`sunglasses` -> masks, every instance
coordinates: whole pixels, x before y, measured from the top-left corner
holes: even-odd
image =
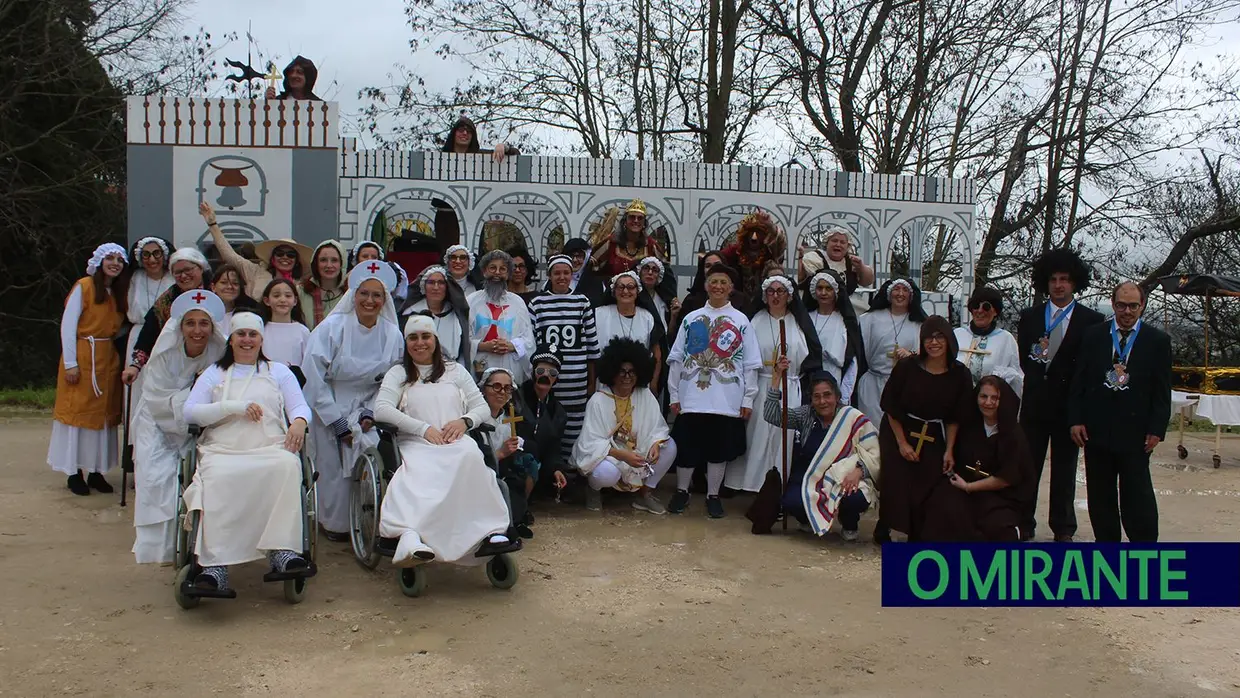
[[[998,310],[988,301],[982,301],[981,303],[971,308],[970,307],[970,312],[979,310],[987,312],[996,311]]]
[[[272,257],[276,257],[290,259],[295,259],[299,256],[297,251],[289,248],[279,248],[273,252]]]
[[[547,377],[556,378],[559,374],[559,370],[554,368],[539,367],[534,370],[534,375],[537,377]]]
[[[145,251],[141,251],[141,259],[163,259],[163,254],[162,250],[147,251],[143,250]]]
[[[511,385],[496,383],[489,383],[485,385],[485,387],[497,393],[511,393],[514,387]]]

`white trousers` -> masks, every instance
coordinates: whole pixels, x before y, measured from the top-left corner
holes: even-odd
[[[615,458],[607,457],[597,464],[588,476],[588,483],[592,489],[599,490],[609,487],[614,487],[620,480],[622,475]],[[670,469],[676,458],[677,450],[674,440],[669,438],[660,449],[659,459],[652,469],[652,474],[645,479],[644,483],[647,487],[656,488],[661,478]]]

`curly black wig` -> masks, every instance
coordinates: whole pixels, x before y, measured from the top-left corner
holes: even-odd
[[[1091,271],[1089,267],[1076,252],[1067,248],[1058,248],[1047,251],[1032,263],[1032,286],[1037,293],[1045,295],[1048,291],[1050,277],[1055,273],[1068,273],[1073,283],[1074,292],[1079,293],[1089,289]]]
[[[608,387],[612,387],[623,363],[631,363],[636,374],[636,388],[643,388],[649,385],[653,377],[655,364],[652,352],[639,342],[628,338],[618,337],[613,339],[603,350],[600,358],[596,364],[597,378]]]

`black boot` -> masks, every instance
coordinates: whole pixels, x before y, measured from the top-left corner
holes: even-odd
[[[79,496],[87,496],[91,493],[90,488],[80,472],[67,478],[67,485],[71,492]]]
[[[86,484],[101,493],[113,493],[114,489],[105,479],[101,473],[93,472],[88,475],[86,479]]]

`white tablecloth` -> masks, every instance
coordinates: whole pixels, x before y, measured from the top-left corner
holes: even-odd
[[[1220,426],[1233,426],[1240,425],[1240,396],[1230,395],[1209,395],[1172,391],[1172,405],[1173,411],[1179,411],[1187,408],[1186,416],[1190,417],[1196,416],[1210,420],[1214,424]]]

